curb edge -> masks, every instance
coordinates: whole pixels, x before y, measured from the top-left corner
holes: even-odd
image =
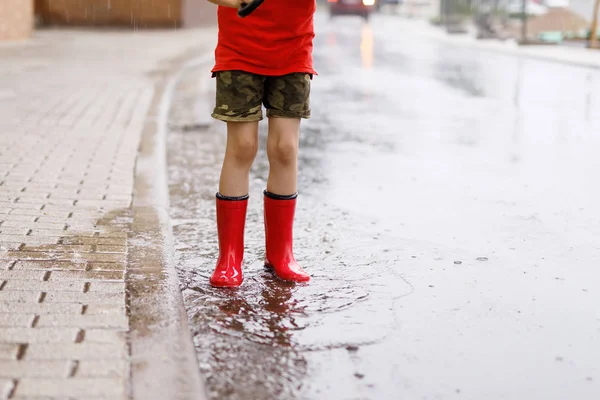
[[[185,69],[206,65],[212,58],[212,53],[206,53],[202,56],[188,61],[176,62],[170,74],[156,84],[154,94],[141,136],[135,171],[135,193],[132,206],[133,222],[133,237],[130,241],[127,284],[130,327],[129,337],[131,371],[129,392],[132,399],[204,400],[208,398],[203,380],[201,376],[175,267],[172,228],[169,213],[169,191],[167,175],[166,150],[167,124],[173,93]]]

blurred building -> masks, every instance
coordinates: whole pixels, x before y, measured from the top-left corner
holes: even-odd
[[[216,24],[216,6],[205,0],[52,0],[0,0],[0,40],[8,40],[23,39],[29,37],[35,25],[40,26],[78,26],[101,27],[119,27],[139,29],[152,28],[181,28],[203,26]]]
[[[136,28],[173,28],[186,27],[214,23],[216,12],[214,5],[205,0],[56,0],[35,0],[35,12],[39,23],[43,25],[84,26],[112,26]]]
[[[29,37],[33,28],[33,0],[0,0],[0,40],[19,40]]]
[[[527,33],[530,39],[534,39],[539,38],[544,35],[549,35],[558,40],[569,34],[581,34],[590,28],[593,11],[593,0],[529,0],[527,3],[527,11],[529,15],[527,23]],[[509,14],[516,15],[521,13],[522,7],[522,0],[512,0],[508,5],[507,10]],[[512,22],[511,26],[508,30],[514,37],[519,37],[521,33],[521,22],[520,18],[515,18]]]

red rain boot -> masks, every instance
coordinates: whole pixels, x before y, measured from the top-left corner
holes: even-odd
[[[266,254],[265,265],[273,269],[276,275],[283,280],[299,282],[305,282],[310,280],[310,277],[297,262],[293,254],[293,226],[295,211],[297,194],[289,196],[281,196],[270,193],[264,190],[264,215],[266,246]]]
[[[218,236],[219,244],[219,256],[215,270],[210,280],[211,285],[217,287],[237,287],[241,285],[243,280],[242,268],[242,264],[244,252],[244,232],[248,199],[248,195],[240,197],[227,197],[217,194],[216,203]]]

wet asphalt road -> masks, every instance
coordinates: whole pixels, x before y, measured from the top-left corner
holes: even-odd
[[[401,19],[378,16],[367,26],[354,17],[329,21],[319,14],[315,58],[319,75],[313,82],[313,118],[303,124],[295,252],[314,279],[307,285],[281,284],[263,270],[262,190],[267,176],[264,125],[261,134],[261,148],[251,176],[251,196],[246,234],[245,283],[238,291],[212,289],[207,283],[217,256],[214,199],[225,140],[223,124],[217,123],[207,130],[181,131],[181,122],[192,93],[181,88],[175,100],[169,144],[169,168],[173,219],[178,262],[198,357],[213,399],[456,399],[600,399],[600,187],[598,183],[600,131],[600,71],[453,47],[422,38],[403,27]]]

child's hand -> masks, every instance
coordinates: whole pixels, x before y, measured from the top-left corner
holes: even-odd
[[[221,6],[234,8],[239,9],[242,5],[242,4],[250,2],[252,0],[207,0],[213,3]]]
[[[242,4],[250,2],[252,0],[218,0],[224,2],[221,5],[228,7],[234,8],[238,9],[241,8]]]

